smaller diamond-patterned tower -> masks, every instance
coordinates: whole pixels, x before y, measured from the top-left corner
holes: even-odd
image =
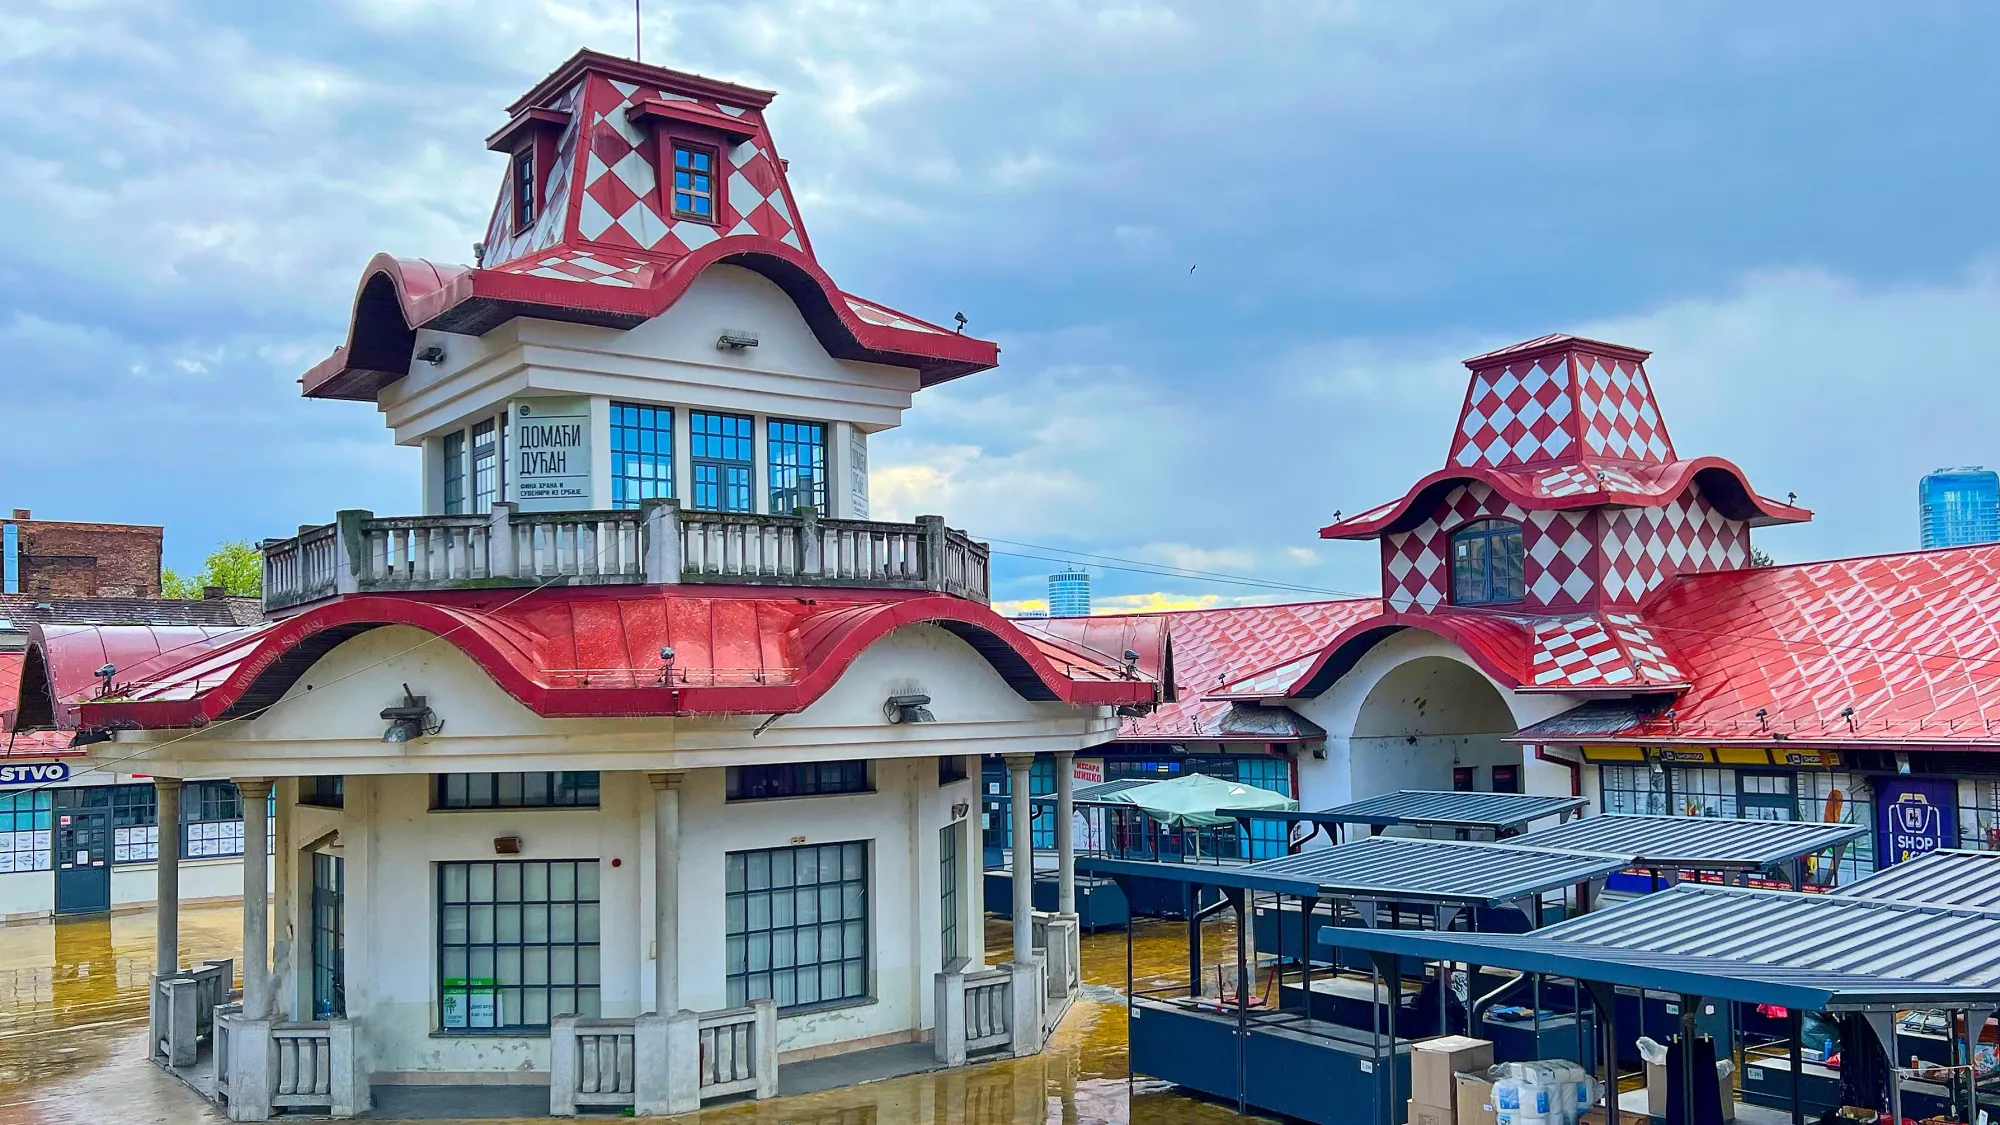
[[[1654,398],[1642,349],[1556,334],[1467,359],[1471,377],[1444,468],[1422,479],[1403,499],[1321,530],[1326,538],[1377,539],[1382,544],[1384,594],[1391,610],[1427,612],[1476,607],[1482,612],[1559,613],[1634,605],[1672,575],[1741,568],[1750,564],[1750,527],[1810,519],[1810,512],[1758,496],[1736,466],[1720,458],[1680,459]],[[1501,568],[1497,576],[1479,577],[1488,565]]]

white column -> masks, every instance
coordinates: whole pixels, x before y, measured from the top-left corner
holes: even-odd
[[[1010,774],[1010,813],[1012,821],[1012,863],[1014,964],[1026,964],[1033,960],[1033,932],[1032,928],[1034,868],[1032,843],[1030,773],[1034,756],[1030,754],[1013,754],[1005,757]]]
[[[1054,754],[1057,798],[1055,831],[1058,856],[1059,898],[1058,914],[1072,917],[1076,912],[1073,827],[1073,751],[1065,751]]]
[[[182,785],[181,778],[154,778],[156,792],[157,857],[156,864],[156,972],[163,977],[179,970],[178,932],[180,836],[181,823],[180,800]]]
[[[654,1013],[670,1017],[679,1010],[678,899],[679,837],[679,788],[685,774],[678,772],[657,772],[647,774],[654,793],[655,965]]]
[[[244,989],[243,1010],[246,1018],[254,1020],[268,1019],[272,1016],[269,923],[269,830],[267,801],[273,785],[269,778],[235,779],[242,802],[244,830],[243,879],[243,969]]]

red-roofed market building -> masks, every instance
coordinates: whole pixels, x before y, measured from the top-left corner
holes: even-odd
[[[1935,847],[2000,848],[2000,547],[1967,547],[1802,564],[1756,565],[1752,532],[1811,518],[1805,509],[1758,494],[1738,467],[1719,457],[1684,458],[1673,444],[1638,349],[1553,335],[1467,360],[1470,381],[1440,467],[1396,500],[1324,527],[1322,537],[1378,544],[1382,598],[1169,615],[1179,701],[1125,722],[1119,736],[1080,764],[1090,779],[1203,770],[1287,791],[1312,810],[1402,789],[1510,790],[1587,796],[1597,812],[1847,821],[1870,831],[1842,863],[1847,876]]]
[[[1075,918],[1018,910],[1012,949],[986,950],[975,825],[977,758],[1003,755],[1024,788],[1034,752],[1070,755],[1116,736],[1120,717],[1161,703],[1169,643],[1161,622],[1131,624],[1114,650],[1021,630],[987,607],[987,548],[930,515],[905,524],[869,521],[867,446],[928,387],[995,366],[995,345],[840,290],[815,255],[765,115],[772,93],[582,51],[517,101],[488,144],[507,161],[493,216],[470,266],[377,256],[361,274],[344,343],[300,379],[306,397],[373,402],[399,443],[423,449],[423,513],[389,518],[354,510],[264,543],[266,624],[207,638],[162,661],[113,628],[45,634],[25,667],[20,696],[47,698],[40,726],[76,730],[92,762],[145,764],[169,818],[180,779],[230,777],[245,800],[245,887],[261,887],[268,838],[275,893],[246,898],[243,1012],[221,1021],[234,1070],[204,1087],[194,1024],[177,1015],[203,984],[175,962],[175,859],[161,848],[161,974],[152,1044],[241,1120],[301,1105],[354,1114],[384,1085],[547,1083],[551,1112],[685,1112],[712,1098],[772,1094],[784,1062],[930,1040],[939,1060],[1036,1051],[1075,991]],[[32,672],[76,668],[117,647],[131,654],[81,698]],[[312,1050],[330,1069],[264,1063]]]

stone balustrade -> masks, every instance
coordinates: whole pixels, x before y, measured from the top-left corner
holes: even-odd
[[[671,1016],[647,1015],[624,1018],[557,1017],[551,1026],[550,1115],[571,1116],[587,1111],[627,1111],[642,1117],[694,1112],[708,1099],[747,1094],[759,1099],[776,1096],[778,1067],[775,1002],[761,999],[746,1007],[700,1013],[684,1010]]]
[[[296,536],[264,541],[264,608],[275,615],[347,593],[468,588],[637,583],[711,583],[923,589],[986,602],[989,588],[989,549],[934,516],[920,516],[913,524],[824,519],[807,508],[792,516],[683,511],[672,500],[651,500],[640,510],[522,513],[511,504],[496,504],[490,515],[380,517],[363,510],[342,511],[331,524],[301,527]]]

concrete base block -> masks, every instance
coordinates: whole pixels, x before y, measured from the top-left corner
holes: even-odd
[[[756,1057],[754,1065],[757,1084],[753,1096],[758,1099],[777,1097],[779,1062],[777,1023],[777,1005],[774,999],[761,999],[751,1002],[757,1016],[753,1035]]]
[[[228,1058],[228,1116],[231,1121],[265,1121],[272,1116],[272,1076],[273,1066],[272,1021],[268,1019],[250,1019],[237,1015],[221,1017],[229,1025],[217,1033],[229,1035]]]
[[[367,1073],[358,1065],[358,1047],[356,1026],[345,1019],[329,1021],[332,1081],[330,1114],[335,1117],[353,1117],[372,1109],[372,1093]]]
[[[666,1020],[666,1041],[669,1064],[666,1073],[664,1113],[673,1114],[692,1112],[700,1107],[701,1054],[700,1039],[700,1015],[694,1011],[682,1009]]]
[[[681,1114],[699,1108],[699,1063],[698,1014],[684,1010],[669,1017],[650,1012],[635,1019],[635,1114],[642,1117]]]
[[[946,972],[935,975],[935,1015],[934,1050],[937,1061],[948,1067],[965,1066],[967,1059],[965,1017],[965,978],[963,972]]]
[[[1005,966],[1012,975],[1010,990],[1012,1010],[1010,1025],[1013,1057],[1023,1057],[1039,1053],[1043,1047],[1043,1020],[1045,989],[1043,964],[1038,959],[1024,963],[1012,962]]]

